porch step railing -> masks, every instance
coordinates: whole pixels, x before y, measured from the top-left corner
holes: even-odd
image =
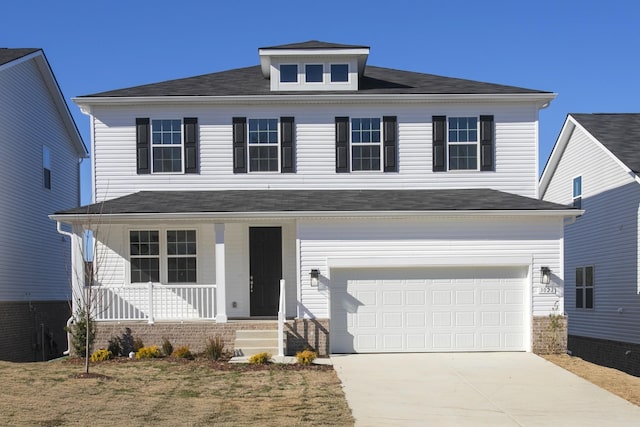
[[[279,305],[278,312],[278,357],[284,357],[284,326],[286,319],[286,297],[285,290],[286,288],[284,279],[281,279],[280,282]]]
[[[145,320],[151,323],[158,321],[207,320],[214,320],[216,316],[216,285],[168,285],[149,282],[145,284],[133,284],[119,287],[103,286],[93,286],[91,290],[92,294],[92,309],[95,320],[101,321],[140,320]]]

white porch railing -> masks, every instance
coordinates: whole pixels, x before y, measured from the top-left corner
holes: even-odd
[[[133,284],[119,287],[93,286],[92,291],[93,311],[95,320],[102,321],[139,320],[147,320],[149,324],[158,321],[207,320],[214,320],[216,316],[216,285],[167,285],[150,282],[146,284]]]
[[[284,325],[286,318],[286,305],[285,284],[285,280],[281,278],[280,283],[279,305],[278,312],[278,357],[284,357]]]

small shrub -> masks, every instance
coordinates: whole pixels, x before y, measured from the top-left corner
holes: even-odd
[[[206,357],[212,360],[217,360],[221,358],[224,353],[224,342],[221,337],[218,335],[213,338],[208,338],[204,353],[205,353]]]
[[[99,349],[92,354],[90,358],[91,362],[99,362],[107,360],[112,358],[113,357],[113,353],[107,349]]]
[[[161,357],[161,354],[159,349],[158,346],[154,346],[146,347],[143,346],[136,351],[135,356],[136,359],[142,359],[157,358]]]
[[[96,334],[96,327],[95,322],[90,315],[87,323],[86,311],[80,308],[74,315],[73,323],[69,326],[65,327],[65,331],[71,334],[71,345],[76,356],[85,357],[85,354],[90,354]],[[89,353],[86,352],[86,344],[87,330],[89,335]]]
[[[174,357],[184,359],[189,359],[189,360],[193,359],[193,356],[188,346],[181,346],[176,349],[172,354]]]
[[[271,353],[265,352],[261,352],[263,353],[258,353],[251,356],[248,361],[251,364],[265,364],[269,363],[272,357]]]
[[[317,358],[317,353],[309,349],[296,353],[296,358],[298,363],[302,365],[311,365],[313,361]]]
[[[144,344],[141,338],[137,337],[136,336],[133,340],[133,351],[136,352],[137,352],[144,347]],[[156,348],[158,347],[156,346],[155,346]]]
[[[112,336],[108,341],[107,351],[111,352],[112,356],[117,356],[121,355],[121,349],[120,340],[118,337]]]
[[[125,332],[118,339],[120,346],[120,356],[128,356],[131,352],[135,353],[134,348],[134,339],[130,328],[125,328]]]
[[[167,338],[163,338],[162,348],[163,352],[166,356],[170,356],[173,352],[173,347],[171,343]]]

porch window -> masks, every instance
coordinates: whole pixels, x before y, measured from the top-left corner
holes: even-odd
[[[193,283],[197,282],[196,253],[196,234],[195,230],[167,230],[167,250],[168,282],[173,283]]]
[[[159,282],[160,248],[158,231],[130,231],[130,252],[131,274],[131,283]]]

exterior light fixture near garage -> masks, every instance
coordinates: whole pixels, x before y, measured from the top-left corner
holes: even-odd
[[[312,269],[310,270],[311,286],[317,287],[320,275],[320,273],[319,269]]]
[[[550,268],[546,266],[542,266],[540,269],[540,283],[544,285],[546,285],[550,284],[551,269]]]

